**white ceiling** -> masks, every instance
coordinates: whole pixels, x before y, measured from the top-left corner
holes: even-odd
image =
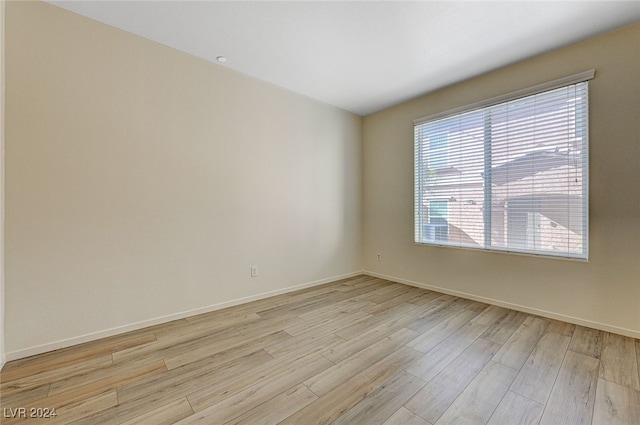
[[[594,1],[413,1],[288,1],[85,1],[48,1],[60,7],[216,63],[216,57],[225,56],[228,60],[223,66],[361,115],[366,115],[443,87],[640,20],[640,1]]]

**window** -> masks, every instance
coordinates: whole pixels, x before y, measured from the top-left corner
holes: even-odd
[[[415,126],[415,242],[421,243],[587,259],[588,250],[588,82],[594,75],[594,70],[456,110],[417,120]]]
[[[428,223],[424,223],[424,232],[423,236],[425,240],[433,242],[436,241],[448,241],[448,200],[429,200],[429,210],[428,212],[429,216]]]
[[[438,169],[447,167],[448,163],[448,151],[449,153],[448,144],[447,133],[438,133],[436,134],[429,135],[429,167],[433,169]]]

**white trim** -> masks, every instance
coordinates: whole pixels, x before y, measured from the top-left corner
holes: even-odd
[[[512,252],[556,258],[567,258],[588,261],[588,219],[589,194],[588,189],[588,120],[589,80],[596,76],[593,69],[470,105],[439,113],[415,121],[414,134],[414,243],[432,246],[449,246],[490,251]],[[428,202],[454,196],[462,187],[483,206],[484,213],[473,219],[483,220],[470,226],[483,232],[476,239],[476,244],[462,242],[459,238],[433,237],[433,229],[427,227],[432,220]],[[559,208],[556,204],[533,195],[535,183],[561,184],[564,176],[564,192],[558,191],[554,197],[564,197],[565,221],[578,217],[574,222],[582,231],[561,226],[553,233],[566,242],[559,248],[550,247],[539,241],[549,232],[545,230],[533,231],[532,216],[540,218],[547,213],[542,209]],[[448,156],[460,158],[458,163],[450,163],[456,173],[439,182],[438,171],[431,166],[432,151],[429,136],[443,132],[451,134]],[[491,215],[505,216],[504,226],[512,230],[506,243],[494,243],[490,230],[496,224]],[[529,199],[526,206],[517,204],[516,208],[526,219],[524,223],[511,224],[511,201],[526,194]],[[575,166],[575,185],[567,186],[568,174],[563,176],[560,171],[541,177],[534,174],[563,166]],[[452,218],[445,214],[447,220],[437,220],[445,223],[454,219],[464,232],[468,223],[462,211]],[[530,191],[524,191],[508,184],[529,176]],[[534,168],[522,176],[520,170],[527,162],[540,163]],[[465,158],[471,158],[475,165],[465,173]],[[504,146],[496,145],[494,138],[500,139],[499,133],[503,137]],[[570,229],[578,233],[577,240],[569,238]],[[511,133],[525,135],[512,141]],[[580,191],[581,196],[570,196],[571,190]],[[530,137],[540,144],[532,148]],[[535,137],[538,131],[542,132],[542,140]],[[570,146],[578,142],[577,151]],[[504,186],[499,193],[493,189]],[[474,141],[466,143],[467,137]]]
[[[480,101],[471,104],[440,112],[414,120],[414,126],[420,125],[438,119],[495,105],[527,96],[536,94],[566,86],[590,80],[595,77],[595,69],[591,69],[583,72],[564,77],[551,81],[515,91]]]
[[[572,257],[565,255],[555,255],[545,252],[533,252],[521,251],[514,249],[480,248],[473,246],[453,245],[441,244],[433,242],[423,242],[413,241],[414,245],[424,247],[434,247],[454,249],[458,249],[477,252],[480,251],[491,253],[514,255],[523,256],[540,259],[565,260],[575,262],[588,263],[590,262],[588,258],[578,257]]]
[[[562,314],[530,307],[472,294],[405,279],[387,275],[365,270],[363,274],[395,282],[459,297],[472,300],[486,303],[514,310],[549,318],[587,327],[626,336],[633,338],[640,339],[640,331],[620,327],[592,321]]]
[[[57,341],[6,353],[6,361],[10,361],[19,359],[96,340],[168,322],[218,310],[278,295],[328,283],[347,278],[363,275],[363,270],[351,273],[340,275],[292,286],[255,295],[240,298],[199,308],[142,321],[105,330]]]
[[[323,279],[233,300],[204,307],[118,327],[24,349],[6,353],[4,362],[15,360],[59,349],[152,326],[184,318],[246,303],[290,292],[361,275],[366,275],[424,289],[430,290],[511,309],[601,330],[635,338],[640,340],[640,331],[623,328],[538,309],[481,296],[387,275],[366,270],[346,274]]]

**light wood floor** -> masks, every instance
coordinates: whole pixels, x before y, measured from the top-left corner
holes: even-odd
[[[8,363],[0,375],[3,413],[2,423],[75,424],[297,424],[382,424],[387,425],[536,424],[553,425],[576,424],[636,425],[640,423],[640,341],[634,339],[394,283],[365,275],[324,285]],[[27,415],[47,412],[30,408],[57,409],[55,419],[11,418],[24,407]]]

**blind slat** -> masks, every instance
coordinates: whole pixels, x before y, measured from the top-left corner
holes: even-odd
[[[469,107],[419,120],[415,124],[415,242],[539,254],[586,259],[588,250],[588,81],[571,81],[594,76],[593,70],[515,93],[536,92],[525,97],[513,98],[512,94],[487,101],[487,106],[480,108],[475,104]],[[556,88],[558,82],[573,83]],[[506,100],[496,103],[496,99]]]

